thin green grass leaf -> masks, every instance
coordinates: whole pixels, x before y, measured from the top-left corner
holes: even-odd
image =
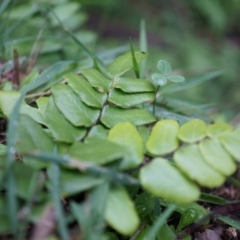
[[[133,67],[135,74],[137,78],[140,78],[139,67],[137,63],[134,50],[133,45],[131,39],[130,40],[130,46],[132,58]]]
[[[85,53],[93,59],[97,59],[96,60],[102,68],[102,70],[105,74],[106,73],[106,69],[104,64],[99,58],[86,48],[82,42],[68,29],[66,28],[55,12],[50,8],[49,9],[50,11],[59,23],[62,28],[72,39]]]
[[[85,172],[91,174],[95,176],[100,176],[104,177],[109,180],[126,185],[140,185],[139,180],[136,179],[124,173],[116,172],[118,171],[108,168],[102,167],[83,161],[79,159],[73,158],[67,155],[63,155],[63,156],[50,153],[38,152],[33,152],[29,153],[26,153],[22,155],[29,156],[44,161],[66,165],[67,165],[74,168],[80,170],[78,171]]]
[[[225,199],[221,197],[210,194],[205,193],[201,193],[199,200],[200,201],[207,202],[219,205],[226,205],[227,203]]]
[[[61,239],[66,240],[70,239],[69,238],[68,229],[67,231],[66,223],[65,219],[61,202],[61,198],[60,175],[60,170],[61,172],[59,165],[56,163],[52,163],[52,164],[48,172],[48,176],[49,176],[51,182],[50,189],[52,195],[54,206],[56,212],[58,227],[59,233],[61,237]]]
[[[240,187],[240,181],[233,177],[230,177],[228,178],[235,186]]]
[[[154,223],[152,227],[150,229],[146,237],[146,239],[150,240],[154,240],[157,234],[164,225],[166,222],[166,221],[173,212],[175,210],[176,206],[175,204],[171,204],[166,209],[159,217]]]
[[[145,20],[143,19],[141,19],[140,26],[140,34],[139,39],[140,51],[145,52],[147,52],[148,48],[147,37],[146,31],[146,27]],[[146,73],[147,59],[143,59],[143,60],[140,64],[140,75],[141,77],[145,77]]]
[[[218,219],[223,222],[239,230],[240,230],[240,221],[238,221],[229,217],[220,215],[216,217],[218,218],[216,219]]]
[[[164,89],[161,90],[162,95],[163,94],[167,94],[176,92],[185,90],[193,87],[206,81],[208,81],[218,77],[222,75],[223,73],[223,71],[215,71],[213,72],[207,73],[207,74],[195,77],[188,79],[184,82],[178,84],[174,84],[164,88]]]

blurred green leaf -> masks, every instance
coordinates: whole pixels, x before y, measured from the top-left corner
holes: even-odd
[[[174,153],[174,161],[179,169],[191,179],[199,183],[200,185],[212,188],[221,186],[224,182],[225,181],[225,177],[216,170],[215,170],[204,160],[199,151],[197,145],[193,144],[188,146],[181,148]]]
[[[142,139],[135,126],[130,123],[126,122],[125,123],[123,122],[124,123],[119,123],[114,126],[109,132],[108,137],[109,140],[122,146],[126,149],[123,161],[121,163],[120,168],[124,170],[131,168],[133,168],[139,166],[142,162],[144,158],[143,151],[143,144]]]
[[[108,78],[107,78],[101,74],[98,70],[92,69],[84,69],[80,71],[83,75],[89,82],[93,87],[101,89],[105,92],[107,92],[109,89],[111,85],[112,81]]]
[[[141,168],[140,173],[140,180],[143,187],[149,192],[154,195],[158,197],[178,203],[188,203],[197,200],[200,195],[200,192],[197,186],[191,181],[175,167],[166,160],[162,158],[155,158],[148,164]]]
[[[88,135],[88,137],[96,137],[106,139],[108,134],[108,129],[105,128],[101,125],[96,125],[92,127]]]
[[[139,93],[135,93],[129,94],[131,93],[125,93],[120,90],[114,89],[110,92],[109,96],[108,101],[118,106],[125,108],[127,108],[140,104],[154,99],[155,95],[156,94],[149,92]]]
[[[196,209],[192,208],[188,208],[181,216],[179,223],[177,227],[177,231],[179,231],[184,228],[192,224],[198,217],[198,211]]]
[[[164,224],[160,230],[157,235],[157,240],[172,240],[176,239],[176,235],[172,229],[168,224]]]
[[[175,75],[170,75],[172,76],[168,76],[167,79],[175,83],[181,82],[185,81],[185,78],[183,76]]]
[[[97,177],[81,173],[79,171],[66,169],[62,169],[61,173],[62,191],[62,196],[67,197],[80,193],[102,183],[103,183],[104,179]]]
[[[46,110],[45,118],[47,126],[55,139],[55,140],[68,143],[71,143],[84,137],[86,130],[82,128],[78,128],[73,126],[61,113],[58,109],[56,105],[52,96],[49,99],[48,104]]]
[[[113,61],[109,66],[107,70],[110,75],[115,78],[120,76],[129,70],[131,70],[133,67],[132,56],[131,52],[129,52],[125,54],[120,56]],[[145,58],[146,58],[147,54],[142,52],[135,52],[135,54],[136,62],[138,63]]]
[[[55,103],[58,108],[65,117],[70,122],[75,126],[83,126],[88,127],[95,123],[99,116],[100,112],[99,110],[89,107],[83,103],[78,95],[68,86],[64,84],[57,84],[51,88]]]
[[[151,133],[147,142],[146,145],[148,152],[149,152],[154,155],[164,155],[173,151],[178,147],[178,142],[177,135],[179,128],[178,122],[174,120],[168,119],[166,120],[158,121],[154,126],[152,129]]]
[[[193,143],[202,140],[206,135],[206,128],[207,128],[206,124],[203,120],[197,119],[193,119],[189,121],[181,126],[178,135],[178,137],[181,141],[189,143]]]
[[[119,77],[114,85],[114,88],[118,88],[120,89],[124,92],[128,93],[143,92],[154,92],[155,90],[155,89],[154,85],[150,82],[144,79],[136,79],[125,77]]]
[[[101,108],[106,100],[107,97],[106,94],[100,93],[92,88],[92,87],[88,81],[86,80],[81,76],[79,76],[73,73],[66,75],[65,77],[67,81],[69,86],[77,93],[83,102],[87,105],[91,107]]]
[[[165,75],[157,73],[153,73],[151,76],[153,83],[157,85],[157,86],[161,86],[166,84],[167,82],[167,77]]]
[[[168,76],[170,74],[172,70],[170,64],[165,60],[159,60],[157,64],[157,67],[158,69],[163,75]]]
[[[140,221],[135,208],[134,204],[131,199],[128,195],[126,190],[122,186],[118,186],[111,189],[110,188],[109,194],[107,199],[106,208],[105,219],[111,227],[115,229],[118,232],[124,235],[130,235],[134,233],[136,231]]]
[[[19,154],[26,152],[37,150],[43,151],[50,152],[53,150],[53,142],[50,138],[44,131],[41,126],[29,117],[30,116],[25,115],[21,115],[16,135],[15,145],[17,150]],[[34,167],[35,168],[42,168],[48,166],[48,164],[44,162],[42,162],[36,161],[32,159],[24,158],[23,161],[27,164]]]
[[[212,137],[212,138],[215,137],[220,137],[226,134],[227,133],[231,132],[233,129],[233,127],[227,123],[221,122],[217,123],[216,123],[209,125],[208,125],[206,130],[207,132],[207,136]]]
[[[220,138],[220,140],[223,145],[228,152],[238,161],[240,161],[240,153],[239,149],[240,143],[240,131],[235,130],[235,131],[225,134],[224,136]]]
[[[96,164],[104,164],[123,158],[126,154],[125,148],[121,146],[105,139],[93,137],[87,139],[87,143],[75,142],[69,149],[68,154],[81,160]]]
[[[155,205],[155,201],[154,196],[148,193],[148,192],[144,192],[140,194],[139,194],[134,201],[135,203],[136,209],[140,217],[143,217],[149,214],[153,211]]]
[[[211,166],[215,169],[217,170],[224,175],[227,176],[231,175],[236,171],[237,167],[233,160],[226,151],[223,147],[218,139],[207,139],[205,140],[200,142],[199,145],[199,149],[205,161]]]
[[[101,122],[105,125],[110,128],[116,125],[117,123],[122,122],[129,122],[137,126],[138,126],[154,122],[155,120],[154,116],[147,111],[143,109],[123,109],[115,107],[111,107],[107,106],[103,109],[101,120]]]

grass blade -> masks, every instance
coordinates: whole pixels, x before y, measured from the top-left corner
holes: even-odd
[[[154,240],[156,235],[166,222],[166,221],[170,215],[171,215],[174,210],[175,210],[176,206],[175,204],[168,205],[170,206],[165,209],[165,210],[154,223],[152,227],[150,229],[146,237],[145,238],[149,240]]]
[[[68,229],[67,231],[66,223],[63,211],[61,200],[60,191],[61,193],[60,184],[60,168],[58,164],[54,163],[52,163],[48,173],[49,173],[49,177],[51,182],[50,189],[52,195],[54,206],[56,212],[58,227],[59,233],[61,237],[61,239],[66,240],[70,239],[69,238]]]
[[[139,67],[137,63],[134,50],[133,45],[131,39],[130,40],[130,46],[132,59],[133,67],[135,74],[137,78],[140,78]]]
[[[139,41],[140,51],[145,52],[149,51],[148,50],[147,36],[146,31],[146,26],[145,21],[143,18],[140,23],[140,30]],[[141,68],[140,73],[141,73],[140,76],[142,78],[146,76],[147,59],[143,59],[143,60],[140,64],[140,70]]]
[[[178,84],[174,84],[164,88],[161,91],[162,94],[166,94],[176,92],[185,90],[193,87],[206,81],[208,81],[218,77],[222,75],[223,73],[223,71],[214,71],[216,72],[211,72],[204,75],[199,76],[195,77],[189,79],[184,82]]]
[[[226,200],[224,198],[217,196],[211,194],[201,193],[199,200],[202,201],[211,203],[219,205],[223,205],[227,204]]]
[[[112,169],[99,166],[91,164],[80,159],[72,158],[71,157],[67,155],[63,155],[63,156],[50,153],[36,152],[32,152],[34,153],[27,153],[22,155],[29,156],[30,156],[34,158],[39,159],[42,161],[47,161],[52,163],[54,162],[60,164],[67,165],[71,167],[75,168],[82,172],[85,172],[90,174],[104,177],[108,180],[109,180],[126,185],[138,185],[140,184],[138,180],[124,173],[117,172],[117,171]]]
[[[62,28],[72,39],[85,53],[93,59],[95,59],[103,69],[103,72],[106,73],[106,69],[104,64],[97,56],[87,49],[84,45],[70,30],[66,28],[55,12],[49,7],[49,9],[50,11],[59,23]]]
[[[215,217],[218,217],[216,218],[223,222],[239,230],[240,230],[240,221],[238,221],[229,217],[220,215]]]

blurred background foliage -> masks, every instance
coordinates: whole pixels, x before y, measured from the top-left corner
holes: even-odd
[[[174,0],[147,0],[134,0],[130,1],[124,0],[84,0],[80,1],[68,0],[51,0],[47,1],[41,0],[21,1],[2,0],[0,11],[0,58],[2,64],[12,59],[13,49],[17,49],[20,59],[28,58],[28,70],[32,68],[30,63],[34,61],[34,68],[43,69],[48,65],[59,60],[66,59],[78,61],[81,67],[92,66],[92,61],[73,41],[53,15],[52,10],[56,13],[62,23],[85,45],[107,63],[118,54],[129,50],[129,37],[134,41],[135,49],[138,49],[140,23],[141,19],[145,20],[148,39],[148,49],[149,55],[147,63],[148,77],[156,70],[156,64],[159,59],[166,59],[178,73],[188,78],[205,74],[212,71],[223,70],[224,74],[210,81],[206,81],[200,85],[178,92],[169,93],[169,96],[194,103],[197,102],[203,104],[213,103],[212,107],[208,109],[208,113],[216,119],[232,121],[240,110],[240,83],[239,79],[240,53],[240,5],[239,0],[200,0],[184,0],[180,1]],[[35,63],[34,57],[38,56]]]

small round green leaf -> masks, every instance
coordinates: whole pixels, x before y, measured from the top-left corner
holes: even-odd
[[[112,128],[109,132],[108,139],[113,142],[125,147],[127,151],[123,160],[121,164],[120,168],[125,170],[127,169],[136,167],[141,164],[144,158],[143,153],[143,143],[142,139],[135,126],[130,123],[126,122],[125,123],[123,122],[124,123],[119,123]]]
[[[190,202],[195,201],[199,198],[200,194],[199,188],[191,181],[187,178],[175,167],[166,160],[162,158],[154,158],[152,162],[148,164],[141,168],[140,173],[140,180],[143,187],[149,192],[158,197],[163,198],[167,200],[173,201],[181,204]]]
[[[165,60],[159,60],[157,64],[157,67],[160,72],[164,75],[166,76],[170,74],[172,70],[171,71],[171,67],[169,63]]]
[[[148,152],[149,152],[154,155],[160,155],[158,156],[164,155],[170,153],[175,150],[178,146],[178,140],[177,136],[179,128],[178,122],[174,120],[169,119],[165,119],[167,120],[158,121],[153,128],[149,138],[146,145]]]
[[[181,141],[189,143],[193,143],[202,140],[206,135],[206,127],[207,127],[205,122],[199,119],[195,119],[191,120],[181,126],[178,135],[178,137]]]
[[[236,165],[233,160],[226,151],[221,144],[218,139],[207,139],[203,141],[199,144],[200,153],[201,152],[204,159],[210,165],[217,170],[223,174],[223,175],[228,176],[232,174],[236,171]]]
[[[110,190],[108,194],[106,206],[105,219],[111,227],[115,229],[118,232],[124,235],[130,235],[136,231],[140,221],[135,208],[134,204],[128,194],[126,190],[121,185]]]
[[[212,138],[215,137],[220,137],[226,134],[227,133],[231,132],[233,129],[233,127],[232,126],[228,124],[223,122],[218,122],[220,123],[215,123],[208,126],[206,130],[207,134],[207,136],[212,137]]]
[[[225,177],[220,173],[214,169],[207,163],[206,162],[201,155],[197,145],[196,144],[192,144],[182,148],[176,151],[174,155],[174,160],[176,164],[181,170],[187,176],[191,179],[197,182],[201,185],[203,186],[212,188],[221,186],[224,182],[225,181]]]
[[[238,161],[240,161],[240,153],[239,149],[240,143],[240,131],[238,130],[236,130],[227,134],[220,138],[221,142],[227,151]]]
[[[155,84],[159,86],[165,85],[167,82],[167,77],[165,75],[157,73],[153,73],[151,76],[152,79],[154,83]]]
[[[185,81],[185,78],[183,76],[177,75],[171,75],[173,76],[169,76],[167,77],[169,81],[170,80],[172,82],[178,83],[181,82]]]

